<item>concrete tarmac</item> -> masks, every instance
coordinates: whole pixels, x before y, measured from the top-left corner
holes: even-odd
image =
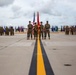
[[[31,63],[33,53],[35,44],[35,40],[27,40],[26,34],[15,34],[15,36],[0,36],[0,75],[28,75],[29,73],[29,71]],[[51,66],[52,66],[53,71],[55,75],[76,75],[76,35],[66,35],[63,33],[60,33],[56,34],[51,34],[51,38],[49,41],[48,37],[46,40],[42,40],[43,45],[45,49],[47,55]]]

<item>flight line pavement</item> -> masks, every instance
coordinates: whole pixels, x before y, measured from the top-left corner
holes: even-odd
[[[15,34],[15,36],[0,36],[0,75],[28,75],[29,73],[29,71],[31,63],[33,53],[35,44],[35,40],[27,40],[26,36],[27,38],[26,34]],[[51,38],[49,41],[48,37],[46,40],[42,40],[43,45],[45,49],[47,55],[51,66],[52,66],[53,71],[55,75],[76,75],[76,35],[66,35],[63,33],[60,33],[56,34],[51,34]],[[69,65],[71,66],[68,66]]]

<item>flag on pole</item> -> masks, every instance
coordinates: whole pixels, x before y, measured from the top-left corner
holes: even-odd
[[[34,34],[34,29],[35,17],[35,13],[34,11],[33,18],[33,23],[32,34]]]
[[[37,19],[38,29],[40,27],[39,16],[39,12],[37,12]]]
[[[37,18],[38,30],[38,34],[40,34],[40,25],[39,16],[39,12],[37,12]]]
[[[35,22],[35,13],[34,11],[33,18],[33,26]]]

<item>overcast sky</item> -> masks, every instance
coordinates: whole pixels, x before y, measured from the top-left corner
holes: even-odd
[[[16,26],[21,26],[19,25],[27,27],[28,21],[30,21],[28,20],[33,21],[33,13],[39,11],[40,15],[40,21],[43,21],[44,23],[45,24],[47,20],[49,21],[50,25],[59,25],[57,26],[66,25],[76,25],[76,0],[0,0],[0,26],[6,26],[4,25],[11,26],[9,25]]]

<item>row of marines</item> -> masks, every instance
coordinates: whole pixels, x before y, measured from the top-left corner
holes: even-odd
[[[65,29],[65,34],[67,35],[71,34],[72,35],[76,35],[76,26],[70,26],[72,27],[66,26]]]
[[[29,21],[27,34],[27,39],[30,39],[31,37],[31,40],[34,34],[34,39],[37,39],[39,33],[39,38],[46,39],[48,33],[48,39],[50,39],[50,25],[47,20],[45,25],[43,25],[43,22],[40,22],[40,26],[38,27],[37,23],[35,21],[34,26],[31,24],[31,21]]]
[[[7,28],[9,27],[2,28],[4,27],[0,26],[0,34],[1,36],[5,34],[6,35],[10,35],[8,34],[13,35],[14,35],[14,28],[12,27]]]

